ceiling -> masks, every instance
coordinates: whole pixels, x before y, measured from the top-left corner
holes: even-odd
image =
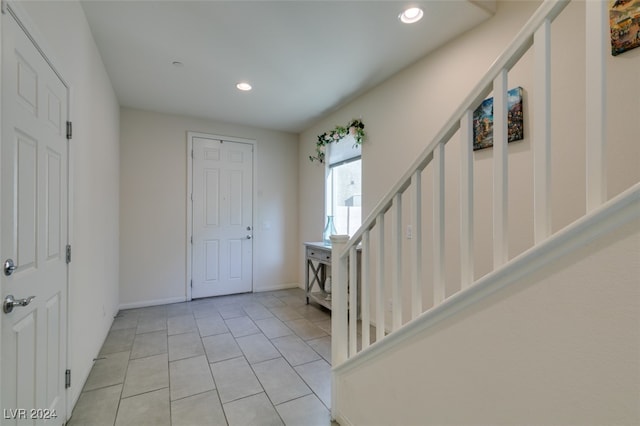
[[[220,121],[296,133],[306,129],[320,118],[375,86],[436,48],[489,18],[495,7],[495,1],[444,0],[440,1],[323,0],[195,1],[113,1],[87,0],[82,4],[94,37],[121,106]],[[426,15],[418,23],[407,25],[400,22],[397,15],[408,5],[421,5]],[[253,87],[253,91],[241,92],[234,87],[239,81],[248,81]],[[174,61],[182,62],[182,66],[172,65]]]

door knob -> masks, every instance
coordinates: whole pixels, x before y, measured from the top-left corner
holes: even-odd
[[[250,239],[253,237],[251,235],[247,235],[246,238],[246,239]]]
[[[3,267],[5,276],[9,276],[13,274],[13,273],[17,268],[13,260],[9,258],[5,261]]]
[[[13,308],[17,306],[21,306],[23,307],[29,305],[36,296],[31,296],[27,298],[21,299],[15,299],[13,295],[9,295],[5,297],[3,304],[3,309],[4,313],[8,313],[12,312]]]

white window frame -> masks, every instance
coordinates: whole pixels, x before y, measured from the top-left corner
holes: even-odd
[[[332,169],[355,161],[362,160],[361,150],[361,146],[354,147],[354,142],[351,136],[347,136],[340,141],[340,152],[336,155],[335,149],[338,145],[334,143],[328,145],[327,149],[325,173],[325,221],[327,216],[335,216],[333,209],[333,187],[334,189]],[[359,173],[362,174],[362,168]],[[362,192],[362,186],[359,191]],[[360,221],[363,219],[360,216]]]

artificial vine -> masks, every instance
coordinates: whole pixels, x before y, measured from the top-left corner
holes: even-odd
[[[344,127],[340,126],[336,126],[334,130],[322,134],[318,136],[318,140],[316,143],[316,156],[309,156],[310,161],[318,161],[323,164],[325,160],[325,155],[326,145],[337,142],[348,135],[353,136],[355,142],[354,146],[361,145],[365,137],[364,125],[361,119],[353,119]]]

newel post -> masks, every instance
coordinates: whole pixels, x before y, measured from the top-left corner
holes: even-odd
[[[331,275],[331,320],[332,340],[331,344],[332,350],[332,367],[338,366],[347,360],[348,349],[347,334],[348,330],[347,307],[347,256],[341,257],[342,254],[349,239],[349,235],[331,235],[332,250],[331,259],[332,268]],[[332,373],[332,393],[331,416],[335,420],[337,412],[337,393],[335,373]]]

